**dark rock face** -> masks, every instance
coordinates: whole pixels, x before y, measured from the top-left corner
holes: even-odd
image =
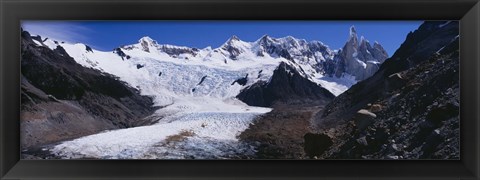
[[[160,50],[170,55],[171,56],[177,56],[181,54],[190,54],[194,56],[196,56],[199,50],[196,48],[188,48],[172,46],[170,46],[164,45],[160,47]]]
[[[282,57],[289,60],[293,60],[292,56],[291,55],[285,47],[286,45],[276,42],[278,40],[270,38],[271,37],[264,35],[259,42],[260,46],[264,49],[258,53],[262,54],[267,53],[274,57]]]
[[[378,42],[374,42],[373,48],[369,48],[367,49],[371,52],[374,59],[381,60],[378,62],[383,63],[388,57],[388,55],[386,51]]]
[[[138,69],[140,69],[144,67],[146,65],[137,64],[136,67]]]
[[[328,104],[324,110],[316,115],[314,121],[319,131],[335,130],[335,134],[330,136],[334,139],[334,144],[321,158],[356,159],[459,159],[459,148],[459,54],[458,37],[459,31],[458,22],[450,22],[443,26],[446,22],[435,21],[422,24],[415,32],[409,34],[406,40],[391,58],[386,60],[377,73],[364,81],[358,83]],[[375,112],[370,121],[362,123],[357,120],[357,112],[361,109]]]
[[[324,71],[324,75],[326,75],[330,77],[332,77],[336,74],[335,73],[337,67],[337,63],[335,63],[339,61],[333,60],[327,60],[323,62],[322,61],[322,66]]]
[[[234,81],[234,83],[233,81],[231,85],[235,85],[233,84],[238,83],[240,85],[245,86],[248,80],[248,74],[246,74],[246,76],[242,78],[240,78]],[[259,76],[260,78],[260,75],[261,71],[260,71]]]
[[[206,75],[202,77],[200,81],[197,85],[201,85],[204,81],[206,79],[207,75]]]
[[[88,52],[92,52],[93,54],[93,51],[91,47],[87,45],[85,45],[86,51]]]
[[[151,52],[150,51],[149,45],[154,44],[156,44],[156,41],[151,40],[150,38],[143,38],[139,40],[141,46],[143,51],[147,52]]]
[[[123,61],[124,59],[125,56],[128,60],[130,57],[131,56],[128,56],[123,52],[121,48],[115,48],[113,52],[114,53],[121,57]]]
[[[258,82],[248,87],[241,91],[237,98],[249,105],[254,106],[270,107],[276,103],[285,103],[289,104],[302,103],[306,101],[329,101],[335,97],[335,96],[321,86],[314,83],[300,75],[298,71],[285,63],[282,62],[274,72],[270,82]]]
[[[57,45],[56,49],[53,50],[54,52],[59,54],[61,56],[69,57],[68,53],[66,51],[62,46],[58,45]]]
[[[85,68],[78,64],[59,46],[53,51],[44,46],[36,46],[28,32],[24,31],[22,35],[21,48],[22,55],[21,64],[22,82],[21,95],[22,99],[21,110],[21,140],[22,148],[36,146],[91,134],[110,129],[115,129],[135,126],[145,123],[143,118],[154,112],[152,98],[140,96],[139,92],[112,76],[93,69]]]
[[[305,142],[304,146],[304,150],[309,157],[311,158],[318,157],[324,153],[333,143],[331,139],[328,135],[323,134],[319,134],[307,133],[304,137]]]
[[[149,37],[142,37],[139,41],[142,50],[146,52],[153,52],[157,50],[160,51],[164,52],[173,57],[176,57],[181,54],[191,54],[192,56],[196,56],[199,50],[196,48],[183,47],[179,46],[169,45],[162,45],[158,44],[158,42],[154,40]],[[129,50],[134,47],[128,46],[123,46],[122,48]]]
[[[268,54],[273,57],[282,57],[289,60],[293,60],[295,58],[300,59],[304,59],[305,57],[315,59],[313,60],[317,63],[325,59],[329,59],[332,54],[327,46],[318,41],[314,41],[308,42],[304,40],[299,40],[294,38],[290,36],[283,38],[273,38],[265,35],[260,38],[258,42],[260,49],[256,54],[260,56],[264,56],[264,54]],[[320,53],[322,55],[316,55],[316,53]]]
[[[239,43],[239,38],[237,36],[233,35],[221,48],[229,53],[229,57],[233,60],[236,60],[238,55],[243,52],[242,50],[235,46],[237,45],[235,45],[238,41]]]
[[[41,37],[42,36],[36,35],[38,36],[31,36],[31,39],[35,40],[39,42],[44,42]]]

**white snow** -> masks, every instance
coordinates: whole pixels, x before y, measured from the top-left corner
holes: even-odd
[[[164,140],[169,136],[178,134],[183,131],[190,131],[194,133],[194,137],[188,137],[188,141],[179,143],[184,143],[192,145],[197,147],[202,146],[204,151],[213,148],[217,148],[215,142],[227,144],[232,147],[236,147],[237,140],[236,136],[247,128],[252,121],[253,118],[260,114],[268,112],[269,108],[248,107],[249,111],[237,112],[191,112],[177,113],[154,125],[111,131],[84,137],[62,143],[54,147],[51,151],[61,157],[68,158],[82,158],[87,157],[111,159],[159,159],[170,158],[179,159],[195,157],[196,158],[202,158],[202,155],[194,151],[190,152],[180,148],[168,146],[157,146],[163,143],[169,143]],[[169,157],[158,153],[163,151],[170,152]],[[218,149],[221,151],[234,151],[237,149]],[[218,158],[225,154],[221,154],[213,158]]]
[[[376,61],[367,61],[367,63],[374,64],[378,65],[381,64],[380,62]]]
[[[34,39],[32,39],[34,43],[38,46],[43,46],[42,43]]]
[[[357,83],[357,80],[355,80],[355,77],[347,74],[344,74],[342,77],[338,78],[334,77],[322,76],[320,75],[316,77],[313,81],[319,84],[323,87],[329,90],[330,90],[330,92],[336,96],[340,95],[341,94],[347,90],[352,86]]]
[[[439,25],[438,27],[441,28],[449,24],[451,21],[448,21],[444,23]]]
[[[356,38],[357,36],[355,27],[352,25],[350,28],[349,35],[349,39]]]
[[[44,44],[49,47],[49,48],[53,50],[54,49],[56,49],[57,45],[53,40],[48,39],[48,40],[43,42],[43,44]]]
[[[440,48],[440,49],[435,52],[438,53],[439,53],[447,46],[449,45],[446,45]],[[450,43],[454,41],[459,38],[459,35],[455,36],[450,42]]]
[[[355,59],[359,65],[360,65],[364,68],[362,69],[366,69],[367,65],[366,63],[361,60],[357,58],[355,58]]]

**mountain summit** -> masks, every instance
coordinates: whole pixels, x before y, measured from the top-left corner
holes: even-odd
[[[388,57],[387,53],[379,43],[375,43],[373,47],[370,44],[362,35],[359,42],[356,30],[353,25],[350,29],[350,34],[349,38],[343,48],[336,54],[337,66],[335,73],[335,77],[340,77],[346,74],[354,75],[356,80],[363,80],[369,77],[375,73],[379,69],[379,65],[385,61]]]

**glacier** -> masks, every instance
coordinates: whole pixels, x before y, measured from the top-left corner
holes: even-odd
[[[347,74],[340,77],[331,77],[319,72],[317,65],[321,61],[331,60],[337,51],[332,51],[318,40],[308,43],[304,40],[298,40],[292,37],[276,38],[265,36],[254,42],[245,42],[233,35],[224,45],[214,49],[210,47],[202,49],[171,45],[163,45],[148,37],[141,38],[137,44],[123,46],[112,51],[100,51],[79,43],[60,43],[51,39],[41,42],[34,40],[37,45],[46,46],[53,50],[60,46],[79,64],[87,68],[93,68],[115,76],[120,80],[139,90],[140,94],[152,97],[156,106],[162,106],[151,117],[157,121],[153,125],[108,131],[60,143],[48,149],[54,154],[62,158],[139,159],[209,159],[228,158],[240,154],[254,154],[255,148],[238,141],[237,136],[246,129],[258,116],[270,112],[271,108],[251,107],[235,98],[242,89],[259,81],[268,82],[275,69],[281,62],[285,62],[298,70],[306,78],[322,86],[337,96],[356,83],[355,77]],[[168,142],[167,138],[185,131],[193,132],[193,135],[176,142]],[[306,47],[319,49],[312,56],[304,57]],[[241,78],[246,78],[246,84],[234,83]],[[288,49],[287,54],[281,49]]]

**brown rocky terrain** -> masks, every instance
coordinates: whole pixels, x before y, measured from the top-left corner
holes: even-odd
[[[255,146],[257,150],[256,157],[254,158],[265,159],[303,159],[307,158],[306,154],[304,151],[304,137],[307,132],[312,132],[311,123],[310,121],[315,113],[322,109],[322,105],[312,105],[308,107],[304,106],[276,105],[272,111],[256,119],[252,125],[245,131],[240,134],[239,139]]]

